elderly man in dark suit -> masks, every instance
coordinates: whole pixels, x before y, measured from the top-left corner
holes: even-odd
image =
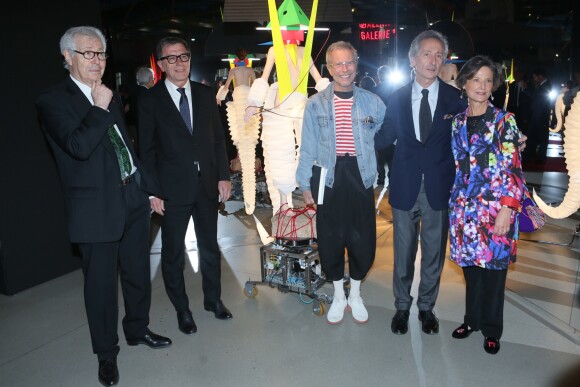
[[[137,86],[129,96],[125,103],[126,117],[126,122],[128,126],[128,130],[134,145],[136,152],[139,153],[137,129],[137,109],[138,101],[141,95],[155,84],[155,78],[154,71],[148,67],[140,67],[136,72],[136,80]]]
[[[217,319],[231,319],[232,315],[221,300],[221,255],[217,241],[217,221],[219,200],[225,201],[229,198],[231,190],[223,129],[215,101],[215,92],[209,87],[189,81],[191,55],[187,42],[179,38],[170,37],[161,40],[156,49],[157,62],[165,75],[165,80],[158,83],[140,98],[138,108],[140,154],[145,168],[157,178],[166,200],[159,197],[151,197],[151,208],[162,216],[162,272],[167,293],[177,312],[178,327],[183,333],[190,334],[197,331],[185,289],[183,270],[185,261],[184,240],[190,218],[193,218],[199,251],[205,309],[214,313]]]
[[[99,30],[93,27],[73,27],[65,32],[60,41],[60,48],[70,75],[65,81],[41,93],[37,100],[37,106],[46,136],[55,156],[65,194],[71,242],[78,243],[82,258],[82,268],[85,279],[84,296],[93,349],[99,360],[99,381],[104,385],[116,385],[119,380],[116,358],[119,351],[117,329],[118,319],[117,290],[117,276],[119,272],[124,299],[125,315],[122,323],[128,345],[144,344],[152,348],[169,347],[171,340],[153,333],[148,329],[151,298],[150,265],[148,247],[150,213],[148,195],[158,193],[154,180],[148,176],[136,157],[125,126],[120,98],[101,82],[107,59],[105,38]]]
[[[447,39],[437,31],[429,30],[418,35],[411,44],[409,57],[416,79],[391,94],[387,102],[387,109],[383,125],[375,140],[378,149],[396,142],[389,199],[393,211],[394,233],[394,261],[393,284],[396,312],[391,325],[392,333],[405,334],[408,329],[409,310],[414,299],[410,294],[414,272],[414,265],[420,235],[421,247],[421,279],[417,304],[423,331],[428,334],[438,333],[439,328],[438,321],[433,311],[439,288],[440,276],[444,262],[448,232],[448,202],[455,173],[454,161],[451,151],[451,124],[453,116],[463,110],[466,105],[460,98],[460,91],[439,80],[437,76],[448,51]]]

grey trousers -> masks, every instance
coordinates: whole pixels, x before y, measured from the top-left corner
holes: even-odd
[[[417,305],[420,311],[432,310],[435,304],[439,289],[440,277],[444,262],[447,244],[449,223],[447,210],[437,211],[432,209],[428,203],[423,184],[422,185],[416,202],[410,212],[393,208],[394,238],[394,255],[393,288],[395,299],[395,306],[397,310],[409,310],[414,299],[410,294],[414,273],[415,258],[417,253],[419,235],[421,243],[421,269]]]

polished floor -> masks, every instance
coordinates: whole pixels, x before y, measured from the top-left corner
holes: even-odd
[[[223,252],[223,300],[235,316],[231,321],[219,321],[203,310],[194,233],[188,234],[186,245],[192,264],[186,267],[187,290],[199,332],[189,337],[178,331],[175,313],[166,295],[158,268],[159,254],[159,233],[155,233],[151,257],[153,272],[153,298],[150,329],[173,339],[173,346],[154,351],[144,346],[128,347],[121,334],[121,351],[118,358],[121,386],[494,386],[580,386],[580,240],[572,237],[580,218],[579,213],[563,221],[552,220],[540,233],[522,235],[517,262],[508,273],[504,318],[505,326],[500,352],[495,356],[484,353],[482,335],[476,332],[465,340],[452,339],[451,333],[463,320],[465,287],[461,270],[449,260],[445,263],[436,313],[440,320],[440,334],[431,336],[421,333],[416,307],[412,307],[409,332],[401,337],[392,334],[389,327],[394,311],[392,289],[393,247],[389,208],[384,199],[377,217],[377,259],[361,290],[370,316],[369,323],[358,325],[348,315],[340,325],[332,326],[313,313],[307,297],[260,285],[254,299],[243,295],[245,281],[260,279],[260,241],[253,217],[245,215],[241,202],[229,201],[219,220],[219,242]],[[0,386],[98,386],[96,357],[92,354],[82,295],[83,279],[79,270],[13,296],[0,296]],[[566,176],[561,174],[528,174],[529,185],[542,187],[540,194],[548,201],[558,202],[565,190]],[[255,214],[268,228],[271,209],[259,205]],[[326,284],[319,292],[331,294],[331,290]],[[417,274],[412,294],[416,294]]]

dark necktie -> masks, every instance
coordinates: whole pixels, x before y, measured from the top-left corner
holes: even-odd
[[[191,135],[192,133],[192,124],[190,115],[190,111],[188,99],[185,92],[185,88],[178,88],[177,90],[181,95],[179,103],[179,107],[180,113],[190,133]]]
[[[126,146],[122,140],[114,126],[110,126],[108,130],[108,135],[113,145],[118,161],[120,169],[122,179],[130,175],[132,168],[128,150]]]
[[[424,88],[421,92],[423,96],[420,103],[419,115],[419,119],[420,139],[422,143],[426,142],[428,136],[429,130],[432,124],[432,119],[431,112],[428,100],[428,96],[429,90]]]

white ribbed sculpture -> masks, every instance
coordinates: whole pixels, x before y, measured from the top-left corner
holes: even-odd
[[[288,203],[292,206],[292,193],[296,188],[295,174],[299,158],[299,150],[301,141],[302,119],[307,97],[300,93],[291,93],[282,101],[277,101],[278,91],[278,82],[274,83],[270,86],[265,79],[260,78],[255,81],[250,92],[248,99],[250,106],[263,106],[262,116],[263,120],[261,137],[264,157],[264,167],[269,194],[272,202],[274,215],[283,203]]]
[[[568,171],[569,181],[568,189],[561,204],[556,207],[550,207],[538,196],[534,192],[534,198],[540,208],[549,216],[556,219],[566,218],[576,212],[580,207],[580,103],[573,103],[565,119],[565,128],[564,149],[566,166]],[[561,94],[557,99],[555,108],[558,121],[557,127],[551,131],[558,132],[562,129],[562,124],[565,105]]]
[[[328,79],[322,77],[314,65],[310,55],[312,48],[313,34],[318,0],[313,1],[310,22],[295,0],[284,0],[276,12],[276,1],[268,0],[270,20],[268,27],[272,30],[273,47],[269,49],[262,77],[256,80],[252,86],[248,98],[249,105],[245,115],[246,120],[257,114],[257,109],[263,107],[262,114],[263,119],[261,136],[264,153],[264,166],[268,188],[273,208],[273,213],[276,214],[282,204],[287,203],[292,207],[292,193],[296,188],[295,172],[298,164],[301,139],[303,113],[308,96],[307,89],[308,73],[315,79],[317,92],[323,90],[330,84]],[[270,86],[267,81],[275,63],[277,81]],[[299,45],[304,39],[304,30],[312,31],[307,37],[305,48]]]
[[[259,121],[256,115],[246,122],[244,119],[245,110],[248,105],[248,94],[252,83],[255,79],[254,71],[250,68],[243,65],[239,65],[231,69],[225,85],[220,88],[218,92],[217,99],[219,103],[225,99],[230,82],[233,78],[235,82],[235,86],[233,94],[233,101],[226,104],[228,121],[230,133],[234,144],[237,148],[242,171],[242,186],[245,210],[248,215],[253,214],[255,209],[256,193],[255,158],[255,149],[258,141],[259,133]],[[245,55],[245,50],[241,58],[238,54],[239,61],[234,63],[244,63]]]

